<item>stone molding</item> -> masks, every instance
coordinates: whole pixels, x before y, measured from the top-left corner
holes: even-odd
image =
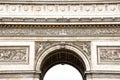
[[[37,73],[39,73],[37,74],[41,73],[34,70],[0,70],[0,74],[28,74],[35,73],[33,74]]]
[[[92,22],[90,21],[95,22],[118,22],[120,21],[119,17],[120,11],[120,4],[118,3],[104,3],[98,4],[94,3],[88,4],[82,3],[84,4],[65,4],[67,5],[59,4],[54,5],[50,4],[18,4],[11,4],[5,3],[7,4],[0,4],[0,15],[1,15],[0,19],[1,23],[2,21],[4,22],[8,21],[14,22],[12,21],[21,22],[21,21],[28,22],[37,22],[35,21],[42,22]]]
[[[0,1],[0,3],[36,3],[37,5],[37,3],[41,4],[39,3],[44,4],[75,4],[78,3],[76,4],[81,3],[119,3],[120,1],[118,0],[3,0],[5,1],[1,0]]]
[[[116,21],[119,25],[120,19],[119,17],[111,18],[113,17],[103,18],[98,17],[100,18],[15,18],[3,17],[5,18],[1,18],[0,21],[1,22],[5,22],[14,23],[18,22],[23,23],[25,22],[34,23],[32,24],[37,23],[35,24],[42,23],[44,24],[49,23],[54,23],[52,24],[57,23],[59,24],[64,23],[77,23],[75,24],[84,23],[92,23],[92,21],[94,25],[94,22],[99,22],[97,23],[95,24],[97,24],[100,22],[105,23],[107,22],[112,23],[116,23]]]

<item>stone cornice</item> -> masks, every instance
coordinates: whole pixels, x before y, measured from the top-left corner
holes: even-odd
[[[120,72],[120,71],[107,70],[90,70],[92,71],[88,71],[84,72],[87,74],[91,73],[98,74],[118,74],[119,76]]]
[[[96,3],[94,4],[108,3],[120,3],[120,1],[118,0],[3,0],[5,1],[1,0],[0,1],[0,3],[6,3],[4,4],[9,3],[15,4],[13,3],[18,4],[93,4]]]
[[[64,24],[62,23],[67,24],[67,23],[72,24],[102,24],[100,23],[105,24],[109,24],[107,23],[113,24],[117,24],[115,23],[120,24],[119,21],[120,23],[120,18],[119,17],[111,18],[110,17],[106,18],[13,18],[5,17],[0,19],[0,24],[7,23],[5,24],[9,23],[16,24],[14,23],[20,24],[24,24],[26,21],[27,25],[28,23],[31,24],[35,24],[33,23],[40,24],[50,24],[48,23],[57,24],[55,23],[60,24]]]
[[[41,22],[119,22],[120,14],[120,4],[118,3],[115,4],[111,3],[107,4],[109,3],[95,4],[96,3],[92,4],[68,4],[64,5],[60,4],[53,5],[41,4],[0,4],[0,22],[38,22],[36,21]]]
[[[30,74],[35,73],[39,73],[41,72],[37,72],[33,70],[2,70],[4,71],[0,71],[0,74],[22,74],[20,73],[25,74]]]

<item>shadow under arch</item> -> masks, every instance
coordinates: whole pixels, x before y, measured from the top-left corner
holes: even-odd
[[[78,49],[70,45],[65,45],[64,48],[60,45],[57,45],[48,49],[40,55],[40,56],[37,62],[36,66],[36,70],[41,72],[41,80],[43,80],[43,78],[45,74],[47,71],[48,70],[53,66],[57,64],[68,64],[76,68],[81,74],[83,78],[83,80],[85,80],[85,71],[89,71],[90,69],[89,61],[88,60],[84,54],[83,52]]]

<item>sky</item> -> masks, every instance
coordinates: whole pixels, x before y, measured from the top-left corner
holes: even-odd
[[[71,66],[66,64],[64,65],[59,64],[59,65],[54,66],[50,69],[48,70],[44,77],[44,80],[83,80],[81,76],[81,75],[77,69]]]

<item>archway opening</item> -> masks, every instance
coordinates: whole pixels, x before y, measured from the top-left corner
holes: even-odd
[[[78,70],[72,66],[67,64],[61,65],[62,64],[57,64],[59,65],[56,65],[49,69],[46,73],[43,79],[44,80],[83,80],[82,76]]]
[[[85,80],[85,75],[86,67],[83,60],[82,59],[78,54],[73,51],[66,49],[59,49],[55,50],[49,53],[43,60],[41,64],[40,71],[41,69],[41,73],[40,77],[41,75],[41,80],[43,80],[45,75],[49,69],[58,64],[68,64],[72,66],[78,70],[81,75],[80,78],[82,75],[83,80]]]

